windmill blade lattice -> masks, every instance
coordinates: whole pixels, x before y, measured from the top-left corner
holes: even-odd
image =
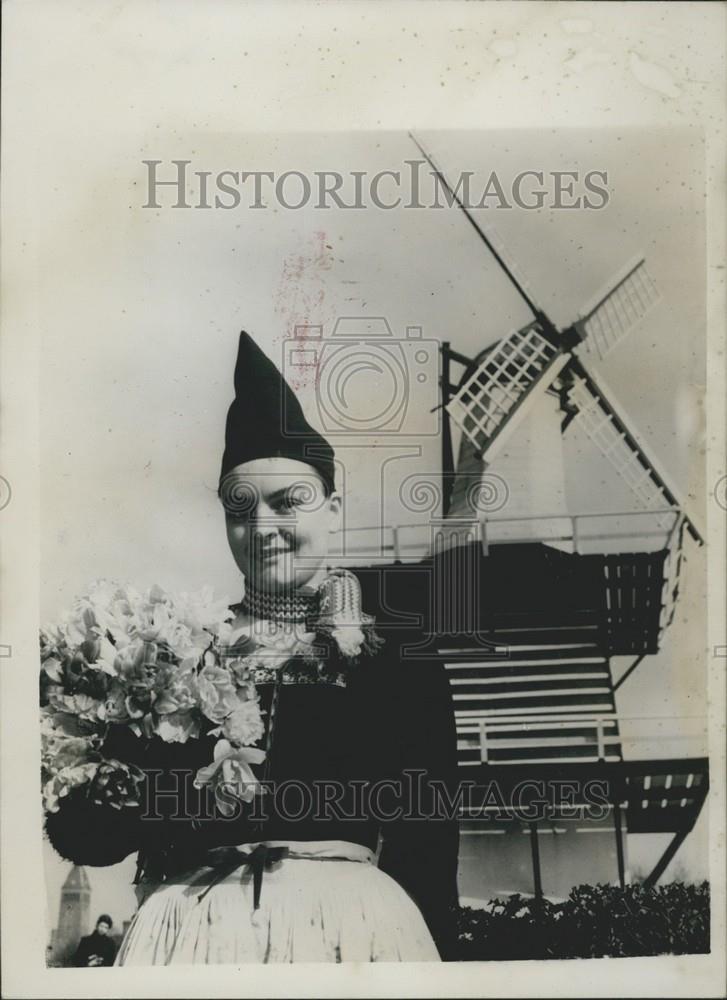
[[[610,403],[584,371],[582,375],[574,372],[572,385],[569,391],[569,399],[578,409],[575,421],[608,460],[645,509],[656,510],[673,507],[675,497],[631,433],[627,431]],[[673,521],[668,514],[658,520],[660,527],[667,529]]]
[[[584,339],[583,344],[588,351],[597,354],[602,360],[615,347],[659,300],[660,294],[642,259],[628,270],[582,319],[578,320],[575,325]]]
[[[491,461],[497,448],[503,442],[502,433],[505,429],[512,430],[524,416],[531,403],[550,386],[569,359],[569,355],[543,336],[536,323],[509,335],[491,350],[472,375],[460,388],[447,406],[448,413],[472,443],[485,462]]]

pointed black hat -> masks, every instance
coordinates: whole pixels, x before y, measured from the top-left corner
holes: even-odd
[[[330,491],[335,490],[335,469],[333,448],[307,421],[297,398],[279,370],[244,330],[240,335],[234,379],[235,397],[228,411],[225,435],[225,447],[220,476],[221,480],[235,466],[257,458],[284,457],[304,462],[315,468]]]

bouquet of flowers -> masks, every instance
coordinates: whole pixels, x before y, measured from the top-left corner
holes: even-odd
[[[216,736],[213,761],[197,773],[197,785],[234,785],[242,799],[250,802],[260,787],[249,765],[263,762],[266,754],[253,746],[265,733],[255,685],[243,661],[228,656],[231,612],[226,601],[215,601],[209,588],[194,594],[171,595],[156,585],[143,592],[101,580],[73,604],[69,613],[56,625],[41,632],[41,756],[44,809],[57,812],[61,798],[82,785],[92,801],[120,808],[139,804],[139,787],[145,776],[135,764],[102,755],[110,726],[125,726],[136,736],[181,743],[204,736]]]
[[[358,580],[346,570],[332,570],[318,589],[318,615],[311,632],[307,624],[256,620],[231,641],[233,613],[225,600],[214,600],[210,587],[193,594],[169,594],[156,585],[145,591],[100,580],[78,599],[60,623],[41,631],[41,757],[44,810],[51,813],[59,810],[60,800],[81,786],[92,802],[119,808],[140,805],[140,786],[146,776],[134,761],[109,755],[108,746],[125,745],[112,737],[112,727],[123,727],[140,739],[177,743],[213,738],[212,761],[196,770],[195,787],[209,787],[223,816],[235,812],[235,798],[247,803],[265,789],[250,767],[264,762],[267,753],[255,746],[266,734],[256,684],[273,681],[279,676],[289,683],[346,683],[346,667],[362,654],[370,655],[382,644],[373,627],[373,619],[362,612]]]

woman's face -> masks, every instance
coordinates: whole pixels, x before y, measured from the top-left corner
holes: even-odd
[[[336,492],[327,497],[320,477],[310,465],[289,458],[265,458],[250,461],[234,467],[224,478],[221,488],[221,497],[225,512],[228,543],[237,565],[246,578],[258,590],[271,592],[295,589],[317,583],[328,555],[330,537],[340,526],[341,498]]]

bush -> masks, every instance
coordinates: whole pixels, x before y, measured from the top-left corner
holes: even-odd
[[[580,885],[572,890],[568,899],[561,903],[515,895],[503,900],[493,900],[487,910],[460,907],[458,915],[458,961],[645,956],[709,952],[709,883],[689,884],[676,882],[650,889],[636,883],[622,888],[608,885]]]

